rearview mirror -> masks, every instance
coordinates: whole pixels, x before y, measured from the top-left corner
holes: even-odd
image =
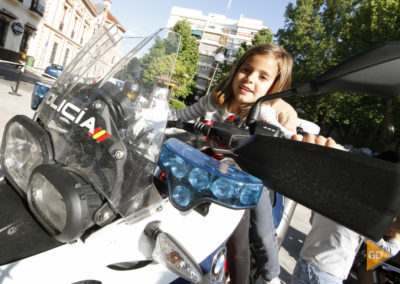
[[[373,240],[377,241],[382,237],[395,218],[400,208],[400,167],[395,164],[367,157],[316,145],[271,137],[264,137],[255,135],[248,140],[235,150],[235,154],[239,156],[239,162],[247,171],[263,180],[264,184],[272,189]],[[265,96],[257,100],[250,110],[246,125],[250,126],[255,122],[259,115],[261,103],[269,100],[297,95],[316,94],[321,94],[340,91],[361,93],[378,96],[394,96],[400,94],[400,41],[385,43],[368,49],[349,58],[316,78],[293,89]]]
[[[378,45],[350,57],[321,75],[310,81],[302,84],[296,88],[262,97],[257,100],[252,107],[249,113],[247,121],[247,125],[254,123],[259,114],[261,103],[270,100],[287,97],[295,95],[316,94],[321,94],[341,91],[361,93],[378,96],[394,96],[400,94],[400,41],[390,42]]]

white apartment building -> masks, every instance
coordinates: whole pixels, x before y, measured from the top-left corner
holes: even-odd
[[[203,15],[202,11],[178,7],[172,7],[167,25],[168,29],[176,24],[176,22],[186,19],[191,25],[192,33],[197,39],[199,43],[200,61],[200,66],[196,78],[197,86],[196,86],[198,94],[205,94],[213,76],[215,69],[219,67],[215,57],[217,53],[223,53],[225,57],[224,61],[233,62],[242,42],[246,42],[250,43],[256,33],[264,28],[262,20],[246,18],[242,16],[238,19],[228,19],[225,15],[210,13],[207,15]]]
[[[0,59],[8,61],[16,61],[20,59],[22,53],[28,49],[30,40],[36,35],[40,21],[41,21],[44,14],[45,0],[0,0]]]

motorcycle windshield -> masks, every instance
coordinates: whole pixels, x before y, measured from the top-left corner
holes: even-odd
[[[50,134],[54,148],[54,158],[57,163],[79,174],[90,183],[108,202],[112,208],[128,221],[129,217],[156,202],[148,196],[153,190],[153,174],[162,145],[168,112],[168,99],[173,85],[171,79],[180,44],[180,35],[164,28],[145,38],[125,38],[120,35],[117,26],[111,28],[98,31],[64,71],[52,87],[38,111],[38,118]]]

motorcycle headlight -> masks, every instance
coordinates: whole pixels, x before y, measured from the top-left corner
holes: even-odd
[[[52,160],[52,151],[50,139],[48,133],[35,122],[26,116],[21,115],[17,115],[7,122],[3,135],[1,150],[1,165],[5,175],[10,182],[24,195],[25,195],[29,178],[35,167],[43,163],[50,163]]]
[[[169,197],[173,205],[181,210],[188,210],[205,201],[211,201],[230,208],[241,209],[255,207],[258,203],[261,192],[263,188],[263,184],[261,180],[236,168],[216,160],[205,154],[180,141],[172,138],[165,142],[159,159],[159,166],[166,174],[168,180],[169,192]]]
[[[37,219],[48,232],[57,240],[64,243],[73,241],[80,237],[82,233],[94,224],[92,217],[97,209],[101,206],[102,202],[100,197],[90,184],[87,183],[75,173],[55,165],[45,164],[37,167],[32,174],[28,186],[28,203],[31,210]]]

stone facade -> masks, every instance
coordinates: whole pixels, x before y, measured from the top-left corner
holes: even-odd
[[[10,61],[17,61],[21,59],[21,55],[26,53],[29,48],[30,41],[36,36],[40,22],[43,19],[45,0],[0,0],[0,59]]]
[[[119,33],[124,33],[125,29],[115,18],[110,12],[111,4],[111,0],[105,0],[99,3],[95,3],[85,0],[0,0],[0,22],[3,18],[4,25],[0,27],[0,39],[4,42],[0,51],[0,57],[4,60],[17,61],[21,59],[21,54],[25,51],[27,55],[27,65],[39,69],[43,69],[50,64],[53,63],[65,66],[70,62],[99,27],[105,25],[117,24]],[[19,35],[13,30],[13,25],[23,33]],[[4,35],[2,38],[1,29],[4,29]],[[15,54],[12,58],[6,54]],[[4,22],[8,19],[8,25]]]

